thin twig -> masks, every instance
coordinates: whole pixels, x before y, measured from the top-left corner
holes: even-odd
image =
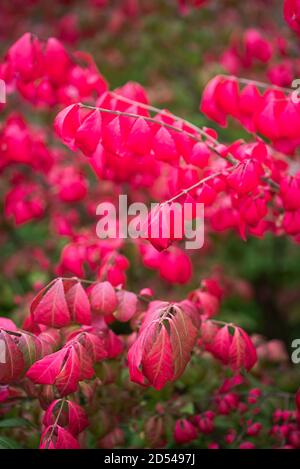
[[[292,90],[288,88],[275,85],[271,83],[270,84],[256,80],[249,79],[223,75],[225,78],[230,78],[234,79],[243,84],[252,84],[264,89],[268,89],[272,88],[277,90],[290,93]]]
[[[178,194],[171,198],[166,201],[163,202],[159,205],[163,206],[167,204],[171,203],[184,195],[188,194],[190,192],[198,187],[215,178],[216,177],[223,175],[227,172],[230,172],[234,170],[239,165],[235,165],[230,168],[226,168],[224,171],[220,171],[212,174],[200,180],[196,183],[189,187],[183,190]]]
[[[202,142],[202,138],[184,130],[167,123],[163,122],[151,117],[147,117],[136,114],[123,111],[110,110],[104,108],[87,105],[80,103],[80,106],[83,107],[114,115],[128,117],[136,119],[141,118],[147,121],[158,124],[169,129],[186,135],[192,139],[198,142]],[[200,134],[203,135],[208,139],[213,141],[214,145],[207,144],[209,143],[205,142],[209,148],[224,160],[224,158],[220,151],[216,150],[215,145],[220,145],[220,142],[210,136],[204,131],[195,126],[195,130]],[[179,194],[170,199],[172,201],[178,198],[192,190],[202,184],[204,180],[200,180],[195,184],[184,190]],[[234,170],[241,162],[229,153],[227,156],[226,161],[233,165]],[[265,182],[266,181],[272,186],[274,190],[279,190],[279,185],[274,181],[270,178],[265,178]],[[192,127],[194,126],[187,121],[182,119],[176,116],[172,116],[174,117]],[[151,106],[149,107],[158,111],[160,110]],[[138,106],[139,102],[131,101]],[[216,176],[212,175],[208,177],[211,179]],[[230,169],[226,168],[227,172]],[[168,203],[169,201],[164,202]]]
[[[49,435],[46,447],[48,449],[50,442],[51,441],[54,434],[54,432],[58,424],[59,419],[63,409],[63,407],[66,401],[66,397],[63,397],[60,408],[58,412],[57,416],[53,425],[52,428],[50,435]]]

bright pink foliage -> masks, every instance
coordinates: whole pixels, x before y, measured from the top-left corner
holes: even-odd
[[[231,376],[225,379],[211,398],[215,411],[201,411],[191,418],[175,418],[174,439],[177,444],[188,444],[197,438],[214,433],[216,415],[226,416],[236,411],[241,416],[253,405],[253,418],[244,421],[245,435],[251,439],[263,432],[263,425],[255,419],[260,410],[261,389],[252,388],[243,402],[235,388],[245,383],[244,371],[249,372],[259,361],[255,343],[241,327],[215,320],[226,292],[218,278],[207,278],[180,302],[153,300],[152,284],[136,293],[126,288],[126,272],[130,267],[123,239],[99,240],[82,221],[93,220],[97,203],[101,200],[116,202],[122,186],[127,188],[135,200],[155,200],[160,203],[143,222],[147,231],[142,240],[133,241],[134,252],[146,267],[158,272],[161,281],[174,285],[185,285],[192,279],[194,254],[183,250],[181,245],[184,216],[178,221],[175,216],[185,202],[205,204],[205,231],[209,234],[233,230],[244,240],[251,236],[261,238],[269,231],[276,236],[287,235],[300,242],[300,174],[293,159],[299,146],[300,108],[283,89],[267,85],[263,92],[255,81],[220,75],[209,81],[202,96],[200,111],[225,128],[230,117],[239,122],[251,135],[251,139],[221,144],[214,129],[200,128],[169,112],[151,107],[146,90],[139,83],[129,82],[112,91],[88,54],[68,51],[61,40],[51,37],[44,42],[30,33],[25,33],[10,47],[0,68],[0,76],[7,84],[8,95],[17,94],[36,110],[55,111],[54,128],[57,139],[55,144],[51,133],[28,123],[21,114],[11,113],[0,128],[1,148],[0,173],[9,172],[4,203],[4,218],[20,226],[48,216],[50,230],[64,241],[59,261],[54,267],[43,252],[36,250],[33,257],[43,272],[59,276],[45,286],[35,284],[36,295],[21,329],[8,319],[0,318],[0,340],[4,343],[5,363],[0,362],[0,401],[5,403],[19,395],[14,384],[24,382],[30,396],[38,397],[44,412],[40,447],[52,449],[78,449],[81,434],[90,423],[79,402],[92,402],[97,388],[116,381],[122,373],[109,361],[121,355],[123,368],[128,366],[132,389],[137,390],[136,384],[160,390],[181,377],[194,354],[196,361],[203,352],[231,369]],[[273,84],[289,86],[295,65],[289,60],[273,65],[272,58],[285,53],[285,44],[270,40],[268,34],[251,27],[243,32],[240,47],[236,38],[232,39],[228,50],[223,53],[221,64],[231,73],[235,74],[256,64],[270,64],[267,74]],[[289,447],[300,448],[300,392],[296,396],[297,412],[276,410],[271,434]],[[118,420],[112,420],[99,440],[99,447],[108,448],[124,445],[124,433]],[[165,446],[163,418],[166,409],[157,406],[157,415],[148,423],[146,431],[158,445]],[[294,32],[300,33],[300,1],[284,0],[284,17]],[[135,18],[139,12],[138,1],[126,2],[118,10],[119,18],[113,18],[109,28],[114,31],[129,17]],[[61,34],[74,44],[77,36],[76,19],[68,15],[60,24]],[[223,440],[230,445],[235,443],[242,449],[254,449],[253,441],[239,441],[235,429],[229,429]],[[181,13],[210,4],[202,0],[178,0]],[[100,184],[88,183],[87,171],[91,168]],[[102,0],[92,0],[91,4],[97,9],[107,4]],[[126,327],[130,328],[130,334],[113,332]],[[209,447],[218,448],[218,443],[210,442]],[[248,295],[240,284],[236,288]],[[54,249],[50,242],[45,251]],[[210,249],[209,241],[203,249]],[[173,210],[173,219],[167,216]]]

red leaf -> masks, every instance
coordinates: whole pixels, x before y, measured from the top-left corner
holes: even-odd
[[[86,330],[80,331],[74,335],[72,335],[72,338],[76,338],[77,341],[84,347],[87,352],[88,356],[92,358],[94,362],[100,361],[107,357],[108,354],[107,349],[107,335],[106,331],[98,330],[91,328],[87,328]]]
[[[0,384],[8,384],[15,381],[19,379],[23,373],[25,368],[25,364],[24,359],[22,353],[18,348],[16,343],[13,337],[7,333],[0,330]]]
[[[17,327],[11,319],[4,317],[0,317],[0,329],[2,329],[10,331],[17,331]]]
[[[262,168],[260,164],[249,159],[247,159],[241,163],[231,172],[227,178],[227,181],[231,188],[239,194],[243,195],[248,193],[257,188],[260,181],[260,177],[262,173]]]
[[[201,102],[200,107],[200,111],[210,118],[216,121],[220,125],[226,127],[226,113],[222,110],[220,108],[217,104],[216,99],[217,92],[223,79],[221,76],[216,76],[207,84],[203,93]]]
[[[52,348],[51,344],[43,339],[43,337],[37,337],[29,333],[22,333],[18,345],[19,350],[22,352],[23,358],[27,367],[31,366],[35,362],[46,355],[50,354],[52,352]]]
[[[47,77],[56,84],[59,85],[65,80],[66,73],[68,73],[70,66],[71,68],[72,63],[64,47],[60,41],[55,38],[50,37],[47,42],[45,49],[45,61],[46,71]]]
[[[140,118],[136,119],[132,126],[126,142],[127,148],[133,152],[139,155],[144,155],[150,151],[151,145],[152,133],[150,127],[146,121],[142,117],[138,117]]]
[[[122,146],[123,138],[123,134],[120,123],[120,117],[118,116],[114,118],[105,126],[105,127],[103,135],[103,144],[106,150],[107,150],[113,153],[117,153],[118,155],[118,152]]]
[[[152,339],[151,343],[147,342],[144,352],[143,365],[142,363],[143,373],[150,383],[158,390],[162,389],[167,382],[173,380],[174,374],[174,368],[170,338],[165,327],[162,327],[161,330],[156,332],[156,339]]]
[[[248,371],[253,367],[257,360],[256,350],[250,339],[243,329],[236,327],[234,333],[229,351],[229,363],[233,370],[238,370],[244,368]]]
[[[52,349],[58,349],[61,342],[61,335],[59,330],[52,328],[47,328],[41,333],[40,333],[38,337],[46,347],[51,346]],[[46,353],[42,354],[46,356]]]
[[[118,305],[117,309],[114,314],[115,317],[121,322],[127,322],[133,317],[137,310],[137,301],[138,303],[137,297],[134,293],[123,290],[117,292]]]
[[[69,419],[68,424],[68,428],[71,433],[75,436],[80,433],[87,427],[88,427],[89,423],[87,416],[84,410],[84,409],[74,402],[68,401],[68,417]]]
[[[89,424],[88,419],[84,410],[77,404],[69,400],[66,400],[63,405],[63,408],[61,409],[62,399],[57,400],[53,401],[46,411],[43,418],[43,425],[47,427],[54,424],[58,416],[59,411],[61,410],[57,423],[60,426],[64,428],[70,432],[74,436],[76,436],[84,430]]]
[[[242,375],[238,374],[230,378],[226,378],[223,383],[218,392],[221,394],[223,393],[227,393],[229,391],[233,388],[244,383],[244,378]]]
[[[13,69],[18,75],[21,80],[25,83],[33,81],[40,77],[43,73],[43,57],[41,45],[38,39],[32,33],[25,33],[12,45],[8,51],[7,56],[10,64]]]
[[[113,287],[109,282],[105,281],[105,282],[98,283],[92,288],[90,296],[92,308],[96,313],[104,315],[108,315],[113,314],[117,307],[117,297],[115,291]]]
[[[41,437],[40,449],[79,449],[80,447],[78,442],[71,433],[66,430],[58,425],[53,425],[46,428]]]
[[[145,384],[145,378],[142,372],[142,365],[141,367],[143,357],[144,349],[144,344],[146,341],[147,336],[146,335],[146,331],[140,331],[140,333],[137,340],[133,343],[128,352],[128,364],[129,368],[130,378],[133,382],[143,385]],[[154,323],[149,329],[148,333],[150,334],[151,330],[156,327]]]
[[[101,132],[102,122],[101,115],[100,111],[96,109],[88,115],[78,129],[76,133],[75,144],[84,154],[89,155],[93,153],[96,149],[101,137]]]
[[[204,346],[206,350],[210,351],[212,345],[213,348],[215,336],[218,332],[218,328],[212,321],[208,320],[205,321],[201,323],[201,337],[199,343],[200,346]]]
[[[115,334],[112,330],[109,329],[108,334],[108,336],[107,341],[108,339],[107,348],[108,358],[114,358],[120,354],[121,354],[124,348],[124,346],[123,342],[119,336]]]
[[[174,432],[174,438],[176,442],[176,443],[181,444],[188,443],[196,439],[197,437],[197,433],[196,429],[193,424],[186,419],[181,419],[176,421]]]
[[[27,375],[33,382],[41,384],[54,384],[57,388],[61,396],[63,396],[76,391],[79,381],[86,379],[90,379],[94,374],[93,363],[87,351],[81,343],[80,343],[75,339],[66,344],[61,350],[49,355],[38,361],[28,370]]]
[[[146,384],[145,377],[156,389],[160,389],[169,381],[173,381],[179,377],[183,372],[190,358],[190,354],[197,338],[199,321],[196,309],[191,302],[187,301],[176,304],[172,304],[156,301],[151,304],[146,314],[138,336],[136,340],[130,348],[128,354],[128,361],[131,380],[140,384]]]
[[[34,300],[31,306],[31,312],[34,316],[34,320],[38,323],[57,328],[64,327],[70,323],[70,314],[67,303],[65,298],[64,287],[62,279],[57,279],[54,283],[46,292],[41,298],[40,293],[37,300]]]
[[[55,384],[61,396],[64,396],[76,391],[80,377],[80,372],[81,364],[79,360],[78,356],[74,347],[68,347],[64,362],[63,366],[61,370],[57,376],[55,380]]]
[[[79,380],[90,379],[94,376],[94,372],[92,358],[93,357],[89,356],[88,352],[83,345],[77,341],[73,341],[72,346],[75,350],[80,364],[80,369]],[[67,348],[68,346],[68,342],[66,346]]]
[[[220,359],[225,365],[229,362],[229,351],[231,344],[232,340],[232,336],[230,334],[229,329],[227,325],[226,325],[220,329],[215,336],[214,342],[210,348],[210,350],[216,358]]]
[[[63,347],[63,349],[49,355],[34,363],[31,367],[27,372],[26,376],[30,379],[35,383],[44,384],[54,384],[56,379],[60,372],[67,353],[67,349]]]
[[[80,118],[79,111],[80,109],[79,104],[72,104],[59,112],[55,119],[54,124],[54,128],[57,134],[68,147],[75,150],[74,140],[75,142],[75,137],[77,130],[80,125]]]
[[[71,314],[74,321],[80,324],[87,324],[87,325],[91,324],[91,313],[89,300],[87,295],[85,291],[80,282],[78,282],[70,288],[66,294],[66,300]]]
[[[245,360],[245,367],[248,372],[256,363],[257,361],[257,354],[256,349],[252,341],[245,331],[241,328],[239,328],[241,334],[245,342],[246,346],[246,351],[247,349]]]
[[[161,126],[158,131],[155,135],[152,142],[152,147],[154,152],[157,159],[162,161],[171,162],[177,161],[178,155],[176,145],[174,140],[169,131],[165,127]]]
[[[170,329],[170,337],[174,363],[174,379],[180,377],[190,359],[190,354],[194,346],[198,333],[197,322],[196,318],[197,314],[194,310],[195,317],[193,318],[189,317],[184,309],[179,307],[174,306],[176,313],[169,319]]]
[[[42,289],[37,294],[32,301],[30,307],[30,312],[33,316],[33,313],[41,299],[46,291],[55,283],[57,279],[54,279]]]

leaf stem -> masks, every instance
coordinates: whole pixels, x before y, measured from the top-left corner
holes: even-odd
[[[63,407],[66,401],[66,397],[63,397],[62,400],[57,416],[53,425],[52,426],[51,432],[48,438],[47,445],[47,450],[51,441],[54,434],[54,432],[58,424],[59,419],[63,409]]]
[[[166,114],[167,115],[185,123],[187,125],[195,129],[200,135],[197,136],[183,129],[181,129],[170,124],[160,121],[155,118],[143,116],[137,114],[120,111],[106,109],[101,107],[98,107],[87,105],[80,103],[80,106],[102,112],[119,116],[125,116],[136,119],[142,118],[146,121],[158,124],[169,129],[186,135],[192,139],[198,142],[202,142],[204,140],[199,136],[201,135],[212,142],[213,144],[206,143],[207,147],[224,160],[229,162],[233,166],[233,170],[241,162],[229,153],[226,158],[216,149],[214,145],[219,146],[220,142],[209,135],[203,130],[185,120],[178,117],[174,115]],[[176,199],[187,193],[200,185],[205,181],[201,180],[192,186],[186,189],[179,194],[175,196]],[[276,192],[279,188],[278,184],[269,177],[265,179],[270,185]],[[163,113],[163,111],[161,111],[157,108],[150,106],[152,108]],[[132,102],[139,106],[139,102],[132,101]],[[209,176],[212,180],[213,175]],[[230,169],[226,168],[227,172]],[[126,98],[127,102],[129,100]]]

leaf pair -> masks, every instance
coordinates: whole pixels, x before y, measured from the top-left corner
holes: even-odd
[[[77,404],[69,400],[58,399],[58,400],[53,401],[46,411],[43,418],[43,424],[46,428],[56,423],[58,425],[62,427],[76,437],[80,433],[87,427],[89,423],[85,411]]]
[[[206,349],[209,351],[218,359],[223,363],[230,366],[235,372],[243,368],[249,371],[255,364],[257,360],[256,350],[250,338],[242,328],[232,325],[225,325],[219,329],[210,321],[206,321],[202,326],[202,342]],[[231,329],[233,329],[233,336],[231,333]]]
[[[37,337],[29,333],[21,331],[15,332],[11,332],[0,329],[0,384],[7,384],[18,381],[25,373],[26,371],[35,361],[52,352],[52,345],[46,336]]]
[[[62,427],[58,425],[52,425],[47,427],[42,434],[41,438],[40,449],[79,449],[80,447],[78,441],[70,432],[66,430]]]
[[[39,293],[32,302],[30,310],[34,320],[36,323],[58,328],[67,326],[72,321],[82,324],[91,324],[91,311],[88,297],[80,282],[75,279],[65,280],[59,278],[56,279],[43,289]]]
[[[129,368],[131,380],[140,384],[146,384],[147,382],[157,389],[163,388],[168,381],[173,381],[179,378],[183,372],[190,358],[190,355],[197,337],[199,324],[198,314],[192,303],[188,301],[172,304],[165,302],[154,301],[150,306],[146,314],[137,339],[131,347],[128,353]]]
[[[92,308],[95,313],[105,316],[114,315],[116,319],[122,322],[127,322],[133,317],[137,310],[137,305],[138,301],[137,297],[134,293],[124,290],[120,290],[116,293],[114,288],[110,282],[104,281],[95,284],[91,290],[90,297]]]
[[[87,332],[79,333],[74,339],[69,340],[64,347],[60,350],[47,356],[40,360],[35,362],[32,367],[28,370],[27,375],[34,383],[56,385],[60,395],[64,396],[76,391],[78,386],[79,381],[92,378],[94,374],[93,363],[108,356],[103,348],[103,343],[100,338],[94,334]]]

